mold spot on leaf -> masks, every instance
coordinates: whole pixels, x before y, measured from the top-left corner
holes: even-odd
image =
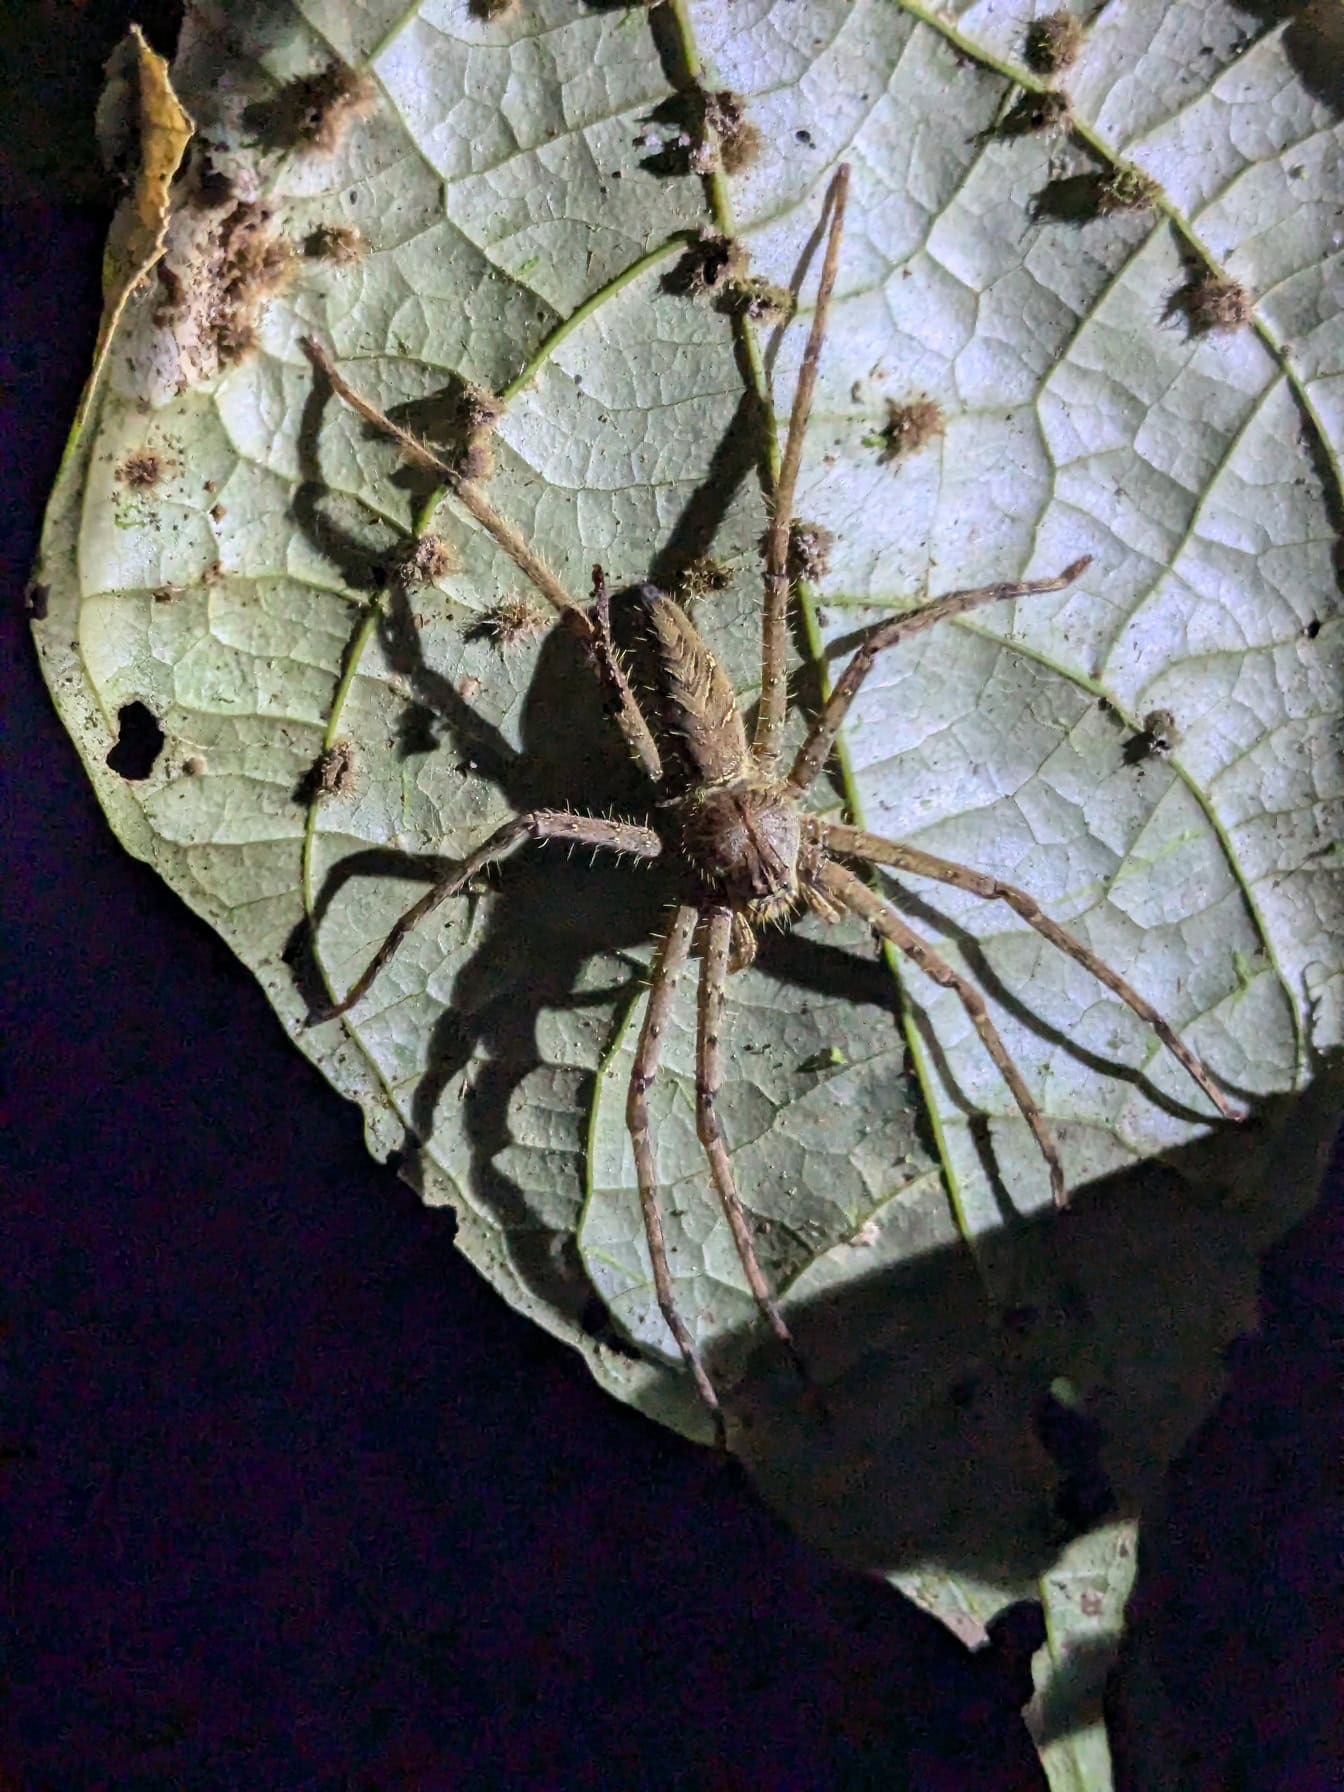
[[[261,121],[263,134],[271,148],[303,148],[324,156],[334,154],[353,124],[371,113],[378,103],[378,89],[370,78],[335,60],[322,70],[293,80],[280,90]]]
[[[121,706],[118,712],[118,739],[106,755],[106,765],[125,781],[143,781],[149,777],[164,745],[165,737],[160,721],[144,703],[138,699]]]
[[[349,266],[358,263],[367,253],[368,245],[360,231],[355,226],[338,224],[323,224],[316,227],[304,241],[304,253],[307,258],[327,261],[337,266]]]
[[[1071,121],[1071,106],[1066,95],[1054,91],[1039,92],[1028,90],[1022,93],[998,126],[998,133],[1001,137],[1010,138],[1059,132],[1068,128]]]
[[[167,464],[159,454],[147,449],[137,449],[127,454],[116,468],[114,476],[118,482],[133,490],[147,490],[156,486],[167,469]]]
[[[1025,55],[1028,65],[1039,73],[1049,75],[1065,72],[1075,62],[1081,50],[1084,38],[1084,29],[1080,20],[1071,13],[1060,11],[1033,22],[1026,33]]]
[[[879,464],[898,464],[943,434],[945,418],[942,408],[936,401],[923,397],[906,403],[887,400],[887,422],[875,437],[865,438],[867,444],[879,447]]]
[[[1249,293],[1239,282],[1206,267],[1198,270],[1190,280],[1172,294],[1167,307],[1167,317],[1180,315],[1186,317],[1191,335],[1199,336],[1213,332],[1232,331],[1244,325],[1251,317],[1252,303]]]

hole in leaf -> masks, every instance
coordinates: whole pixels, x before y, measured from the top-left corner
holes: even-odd
[[[117,775],[128,781],[142,781],[148,777],[163,747],[165,737],[159,720],[143,702],[136,700],[120,707],[118,714],[118,739],[106,756],[106,763]]]

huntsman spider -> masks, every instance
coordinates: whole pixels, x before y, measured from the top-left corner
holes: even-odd
[[[1032,1093],[1007,1050],[978,989],[931,946],[851,867],[879,865],[948,885],[1011,908],[1025,923],[1089,971],[1149,1026],[1223,1118],[1242,1119],[1206,1066],[1143,996],[1019,887],[946,858],[807,812],[805,798],[825,766],[850,706],[879,655],[942,621],[993,603],[1061,590],[1082,576],[1091,558],[1081,557],[1054,576],[953,592],[873,626],[850,658],[786,773],[780,767],[786,704],[786,616],[791,586],[790,547],[795,491],[839,259],[849,169],[840,168],[829,194],[830,221],[822,272],[763,545],[764,575],[760,703],[751,739],[730,684],[684,609],[650,583],[636,593],[650,643],[656,726],[646,720],[612,638],[605,578],[595,567],[593,602],[582,606],[490,503],[480,485],[358,395],[312,340],[306,352],[338,397],[399,447],[406,460],[431,473],[504,550],[582,643],[627,746],[653,788],[652,820],[648,825],[547,809],[521,814],[497,830],[403,915],[346,996],[314,1014],[314,1022],[344,1014],[360,1001],[413,927],[523,841],[559,840],[646,860],[673,860],[683,888],[653,962],[626,1109],[657,1303],[723,1444],[726,1429],[722,1404],[673,1296],[648,1124],[647,1093],[657,1073],[675,988],[689,958],[700,954],[695,1096],[698,1134],[747,1283],[764,1321],[801,1369],[788,1326],[759,1264],[715,1106],[724,1078],[721,1032],[727,978],[754,957],[756,929],[809,912],[830,923],[851,914],[959,1000],[1036,1140],[1058,1208],[1069,1197],[1057,1145]]]

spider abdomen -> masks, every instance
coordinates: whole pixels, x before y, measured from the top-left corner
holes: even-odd
[[[772,789],[747,781],[699,789],[676,805],[680,848],[704,895],[713,896],[742,912],[750,922],[764,922],[787,912],[797,902],[801,824],[798,809]]]

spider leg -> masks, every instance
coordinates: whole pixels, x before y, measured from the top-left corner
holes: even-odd
[[[1060,590],[1076,580],[1091,563],[1091,556],[1082,556],[1054,578],[991,585],[952,593],[875,626],[862,641],[833,689],[820,717],[815,721],[795,761],[785,787],[785,794],[798,798],[809,788],[826,762],[849,707],[880,653],[942,620],[989,603]]]
[[[1226,1120],[1239,1121],[1247,1116],[1220,1091],[1210,1071],[1163,1017],[1126,981],[1079,939],[1050,918],[1030,894],[1000,879],[912,847],[846,826],[825,824],[818,837],[828,850],[891,866],[959,888],[984,899],[1002,901],[1045,938],[1084,967],[1147,1024]]]
[[[698,1394],[713,1418],[717,1447],[726,1448],[724,1415],[716,1393],[675,1304],[661,1218],[657,1203],[657,1186],[648,1123],[646,1094],[658,1070],[664,1032],[677,979],[688,956],[698,917],[693,906],[679,906],[655,960],[650,989],[627,1096],[627,1124],[633,1148],[643,1218],[658,1306],[694,1379]]]
[[[355,390],[338,371],[331,359],[314,338],[304,337],[301,345],[311,362],[338,397],[368,423],[395,443],[409,462],[432,474],[485,530],[559,614],[563,623],[584,643],[599,678],[612,701],[614,717],[632,755],[657,783],[662,771],[657,750],[613,646],[605,613],[599,606],[606,588],[595,578],[596,618],[568,592],[560,580],[486,497],[480,485],[468,479],[410,431],[403,429]]]
[[[696,1093],[697,1130],[709,1163],[714,1184],[756,1305],[805,1381],[806,1374],[793,1339],[758,1262],[714,1106],[723,1081],[720,1033],[734,917],[727,907],[717,907],[708,912],[699,990]]]
[[[863,919],[938,984],[955,992],[1032,1132],[1048,1168],[1055,1206],[1062,1209],[1068,1205],[1068,1193],[1056,1143],[1037,1105],[989,1016],[982,994],[906,925],[893,909],[845,867],[829,861],[815,873],[830,896]]]
[[[831,297],[837,276],[839,249],[850,173],[848,165],[840,165],[830,188],[831,223],[812,323],[795,392],[783,457],[773,496],[771,520],[765,544],[761,695],[754,742],[755,757],[764,777],[774,777],[786,710],[787,686],[785,662],[789,543],[795,493],[805,435],[810,415]]]
[[[659,856],[663,846],[654,830],[634,824],[558,811],[538,810],[519,816],[499,828],[448,876],[436,884],[396,922],[376,954],[344,999],[312,1011],[306,1024],[315,1026],[344,1014],[360,1000],[412,930],[445,899],[456,894],[486,866],[502,858],[525,839],[543,840],[556,838],[647,859]]]

